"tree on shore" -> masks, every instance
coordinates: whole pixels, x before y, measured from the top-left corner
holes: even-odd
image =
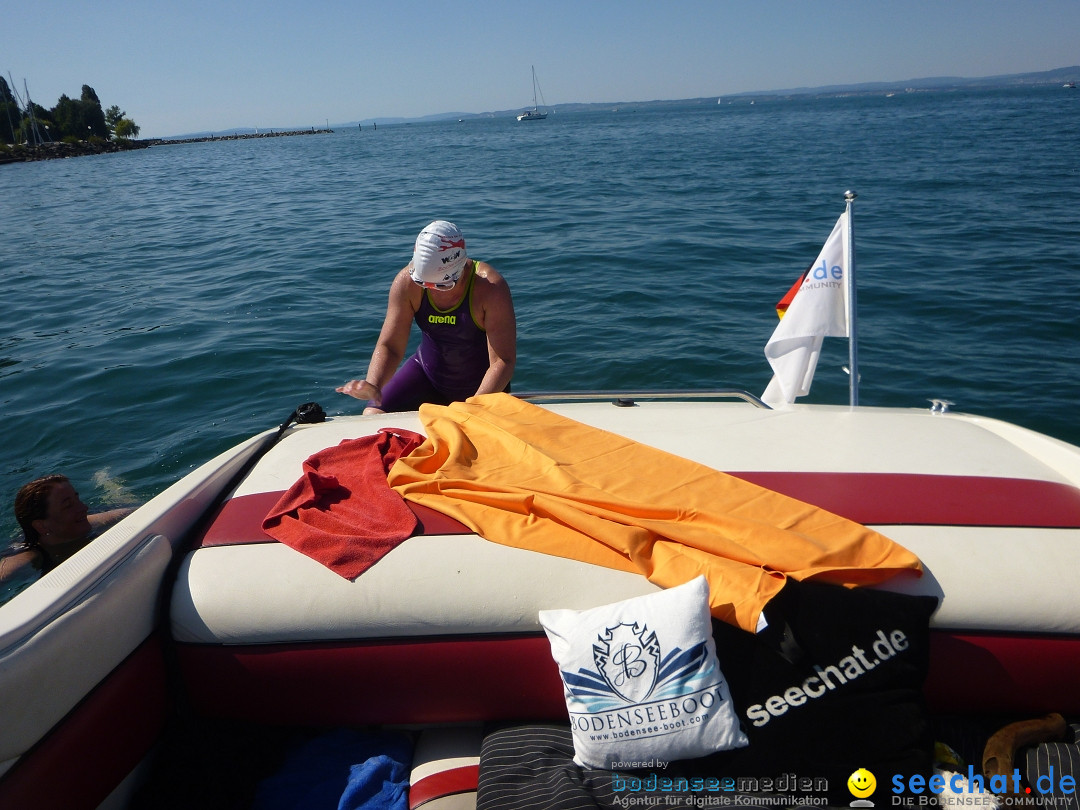
[[[116,105],[112,105],[106,110],[104,114],[106,122],[110,130],[114,131],[118,122],[126,116],[126,112],[120,110],[120,108]]]
[[[50,111],[27,99],[25,108],[4,79],[0,76],[0,143],[39,143],[43,141],[109,139],[113,134],[124,139],[138,137],[139,127],[115,105],[106,112],[102,110],[100,99],[92,87],[83,84],[78,101],[63,94]]]
[[[80,99],[76,102],[63,94],[52,111],[52,119],[59,128],[61,137],[71,137],[81,140],[87,140],[91,137],[108,138],[110,133],[100,101],[95,91],[87,85],[83,85]]]
[[[116,138],[128,139],[137,138],[141,128],[132,120],[126,117],[126,112],[120,110],[119,106],[113,105],[105,111],[105,121]]]
[[[130,119],[126,118],[122,118],[115,124],[114,133],[117,138],[132,139],[137,138],[140,132],[140,127]]]

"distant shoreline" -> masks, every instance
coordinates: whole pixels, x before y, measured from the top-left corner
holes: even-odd
[[[267,132],[224,135],[213,135],[190,138],[104,141],[54,142],[34,146],[26,145],[15,145],[8,151],[0,151],[0,164],[39,161],[129,151],[163,145],[254,139],[301,135],[328,134],[334,130],[313,128],[305,130],[277,131],[271,130]]]

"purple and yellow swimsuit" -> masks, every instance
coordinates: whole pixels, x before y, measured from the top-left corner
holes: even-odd
[[[490,365],[486,331],[475,322],[472,314],[471,301],[475,277],[475,262],[470,260],[466,275],[467,290],[459,303],[449,310],[440,310],[432,303],[429,291],[425,290],[414,319],[421,331],[421,341],[416,353],[409,357],[383,389],[381,409],[390,412],[415,410],[424,402],[446,405],[453,401],[461,401],[475,394]]]

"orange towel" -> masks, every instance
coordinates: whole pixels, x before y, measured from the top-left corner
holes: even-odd
[[[492,394],[445,406],[423,405],[419,411],[428,440],[392,465],[387,481],[402,497],[454,517],[488,540],[642,574],[661,587],[676,586],[704,573],[710,584],[712,615],[753,632],[764,604],[781,589],[786,577],[817,579],[851,586],[881,582],[904,570],[922,573],[916,556],[877,532],[823,510],[702,465],[574,421],[505,394]]]

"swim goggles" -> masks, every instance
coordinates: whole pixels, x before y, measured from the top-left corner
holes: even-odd
[[[456,286],[458,279],[455,278],[448,281],[439,282],[419,281],[413,279],[413,282],[426,289],[432,289],[440,291],[447,291],[452,289]]]

